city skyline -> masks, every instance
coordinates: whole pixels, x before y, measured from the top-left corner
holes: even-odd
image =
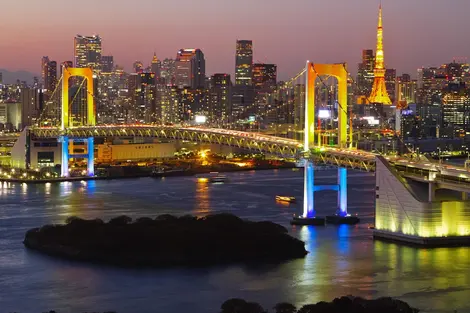
[[[168,3],[158,4],[145,0],[138,0],[133,7],[141,6],[142,10],[130,11],[126,1],[116,1],[112,16],[106,13],[110,8],[104,3],[94,3],[92,12],[87,14],[87,20],[82,17],[86,10],[77,6],[75,14],[55,14],[66,9],[66,5],[58,0],[52,0],[47,7],[34,3],[30,4],[29,10],[24,10],[21,5],[12,3],[9,12],[1,18],[0,27],[11,30],[3,33],[0,45],[0,67],[13,71],[22,70],[39,73],[41,56],[46,56],[59,62],[73,59],[73,37],[78,34],[85,35],[99,34],[103,40],[103,55],[113,55],[117,64],[130,71],[134,61],[139,60],[149,65],[155,51],[159,59],[174,58],[180,48],[199,48],[204,52],[207,62],[207,73],[234,73],[236,39],[253,40],[254,63],[277,63],[281,80],[292,76],[305,65],[306,60],[320,63],[347,62],[352,73],[356,72],[357,63],[360,62],[362,49],[375,48],[378,0],[363,0],[360,5],[344,0],[337,0],[326,3],[312,3],[306,0],[300,0],[293,5],[286,6],[282,1],[258,1],[253,4],[246,0],[224,4],[209,0],[200,1],[196,4],[185,0],[187,10],[181,11],[177,4]],[[452,7],[440,1],[415,0],[411,3],[405,0],[383,1],[384,15],[384,45],[387,52],[386,67],[396,68],[398,73],[411,73],[414,77],[418,67],[436,66],[456,58],[464,60],[470,56],[470,43],[454,38],[464,38],[466,26],[470,25],[464,15],[470,5],[466,0],[454,0]],[[13,17],[22,14],[28,22],[21,28],[10,29],[14,22]],[[437,23],[442,16],[454,16],[452,20],[446,20],[445,24]],[[157,12],[158,19],[153,19],[148,14]],[[90,0],[85,0],[83,8],[87,8]],[[419,14],[419,10],[424,8],[427,14]],[[194,25],[189,33],[186,25]],[[334,12],[335,16],[319,13]],[[311,35],[311,41],[305,35],[308,31]],[[242,12],[240,8],[251,8]]]

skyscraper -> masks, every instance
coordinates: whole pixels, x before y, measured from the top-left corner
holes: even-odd
[[[385,82],[385,73],[386,71],[384,65],[383,35],[382,18],[382,8],[380,5],[379,10],[378,24],[377,31],[377,44],[375,62],[374,75],[374,79],[371,93],[369,99],[371,103],[381,104],[386,105],[391,105],[392,103],[388,94]]]
[[[236,45],[236,56],[235,79],[235,85],[239,86],[252,86],[252,79],[253,57],[253,45],[251,40],[237,40]]]
[[[42,75],[43,87],[50,93],[52,93],[55,89],[57,85],[57,62],[55,61],[50,61],[48,57],[47,56],[42,58]]]
[[[156,80],[160,79],[161,75],[161,63],[158,59],[156,55],[156,53],[154,53],[154,55],[152,59],[151,66],[151,72],[155,74],[155,76]]]
[[[114,67],[114,60],[113,56],[102,56],[101,59],[101,71],[104,73],[110,73],[113,71]]]
[[[258,63],[253,65],[253,83],[255,90],[259,91],[264,90],[262,91],[267,91],[271,90],[276,86],[277,80],[277,66],[274,64],[266,64]]]
[[[442,99],[442,122],[441,137],[463,137],[470,129],[470,118],[468,113],[470,108],[470,99],[465,87],[465,84],[461,83],[450,83],[444,91]]]
[[[87,36],[77,35],[74,39],[74,66],[80,68],[87,67],[91,67],[93,70],[98,71],[100,70],[101,60],[101,54],[102,50],[101,45],[101,37],[97,35]]]
[[[221,126],[231,121],[232,113],[232,85],[231,80],[229,74],[214,74],[211,78],[210,98],[209,113],[209,118],[210,122],[214,125]]]
[[[399,109],[405,109],[409,103],[416,103],[417,80],[411,80],[410,74],[404,74],[396,80],[396,85],[395,89],[396,93],[395,97],[398,110]]]
[[[50,61],[48,56],[43,56],[41,60],[41,76],[43,85],[45,86],[46,84],[48,69],[48,64]]]
[[[397,78],[396,75],[396,69],[392,69],[388,68],[385,73],[385,83],[387,91],[387,92],[392,103],[394,103],[395,99],[395,87]]]
[[[161,78],[164,79],[164,83],[173,85],[174,84],[175,74],[175,60],[166,58],[161,62],[161,67],[160,72]]]
[[[205,61],[203,52],[199,49],[180,49],[177,54],[175,62],[175,84],[180,88],[189,87],[194,89],[199,88],[204,88],[205,82]]]
[[[358,66],[357,85],[358,91],[358,95],[370,95],[374,78],[374,74],[375,58],[373,50],[368,49],[362,51],[362,62]]]

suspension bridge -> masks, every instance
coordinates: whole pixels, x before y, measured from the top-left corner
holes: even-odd
[[[377,173],[377,204],[377,236],[391,236],[397,232],[422,237],[428,234],[437,236],[438,232],[428,225],[421,229],[414,226],[431,215],[435,219],[436,210],[429,210],[428,203],[435,203],[437,191],[444,188],[462,193],[461,199],[466,200],[470,187],[470,172],[465,168],[432,162],[421,155],[384,155],[356,149],[354,140],[351,113],[348,109],[347,85],[351,78],[344,63],[332,64],[315,64],[307,61],[306,67],[278,89],[267,96],[279,99],[276,107],[265,110],[265,117],[269,117],[273,110],[287,109],[294,126],[291,138],[281,137],[255,132],[197,126],[171,126],[154,124],[108,125],[97,123],[93,78],[91,69],[64,68],[60,83],[35,126],[25,129],[16,144],[26,148],[25,163],[27,167],[38,142],[54,140],[60,144],[61,156],[61,175],[66,178],[69,174],[69,159],[79,158],[87,160],[87,175],[94,176],[94,138],[99,137],[146,137],[224,145],[288,158],[305,159],[303,214],[294,218],[293,224],[324,225],[325,221],[337,224],[345,223],[352,224],[359,222],[359,218],[349,215],[347,205],[347,168]],[[333,215],[322,218],[318,217],[315,210],[315,193],[326,190],[337,191],[337,211]],[[81,117],[69,103],[68,86],[69,77],[78,76],[83,78],[80,87],[86,85],[86,106],[80,110]],[[323,98],[318,90],[328,90],[328,98],[333,101],[331,120],[337,121],[336,126],[329,129],[330,139],[324,142],[325,128],[318,116],[319,109],[324,108]],[[337,183],[330,185],[315,185],[315,167],[318,163],[337,166]],[[470,212],[466,206],[461,206],[458,215],[464,226],[469,224]],[[85,152],[78,154],[71,153],[69,147],[77,141],[84,141]],[[419,214],[412,218],[408,216],[405,208],[410,202],[419,208]],[[459,227],[458,235],[470,233],[469,226]],[[338,88],[332,89],[326,83],[332,76]],[[426,186],[424,191],[412,185],[417,183]],[[73,104],[78,93],[71,98]]]

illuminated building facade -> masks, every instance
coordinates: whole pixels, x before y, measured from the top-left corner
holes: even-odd
[[[101,72],[104,73],[112,73],[114,69],[114,60],[113,56],[102,56],[101,59]]]
[[[101,44],[101,37],[97,35],[87,36],[77,35],[74,39],[74,66],[77,68],[83,68],[87,67],[92,68],[94,72],[100,70],[101,62],[102,45]]]
[[[204,88],[205,82],[205,61],[203,52],[199,49],[180,49],[177,54],[175,62],[175,83],[179,88],[183,88],[188,87],[195,89],[200,88]]]
[[[374,75],[374,79],[371,93],[369,97],[369,102],[376,104],[391,105],[392,102],[387,91],[385,77],[386,71],[384,65],[383,35],[382,16],[382,8],[380,5],[379,10],[379,14],[377,32],[377,44],[375,60]]]
[[[156,81],[157,80],[159,80],[161,76],[161,63],[159,59],[157,57],[155,52],[154,54],[151,63],[151,72],[155,74]]]
[[[50,94],[54,91],[57,85],[57,62],[55,61],[50,61],[48,57],[47,56],[42,58],[42,76],[43,86],[47,91]]]
[[[384,157],[380,156],[376,158],[376,192],[374,237],[401,241],[424,245],[451,244],[467,242],[470,237],[470,206],[467,200],[468,193],[450,192],[446,190],[437,190],[441,188],[451,187],[435,182],[436,172],[430,171],[421,182],[415,181],[411,182],[400,175],[396,168],[392,167]]]
[[[209,112],[208,102],[209,98],[208,90],[204,88],[193,89],[191,88],[184,88],[178,90],[180,94],[180,110],[182,114],[180,116],[182,121],[189,122],[194,120],[195,116],[199,115],[204,116],[208,116]]]
[[[396,79],[395,88],[395,97],[396,101],[397,109],[405,109],[408,103],[416,103],[417,84],[417,80],[411,80],[410,74],[404,74]]]
[[[175,60],[173,59],[166,58],[161,62],[160,75],[160,76],[164,83],[173,85],[175,80]]]
[[[388,94],[391,102],[395,103],[396,83],[397,78],[396,71],[395,69],[386,69],[385,74],[385,83],[387,91]]]
[[[253,103],[255,102],[255,91],[253,86],[247,86],[239,85],[237,86],[232,86],[232,116],[235,118],[248,118],[250,114],[255,114]]]
[[[215,74],[211,77],[210,88],[209,113],[209,122],[213,125],[222,126],[230,122],[232,118],[232,86],[231,79],[229,74]]]
[[[156,93],[157,91],[155,83],[155,73],[148,73],[142,72],[140,73],[134,73],[128,76],[128,91],[129,111],[130,122],[141,123],[154,123],[157,119],[156,99],[157,99]]]
[[[40,109],[41,99],[43,96],[40,89],[34,88],[22,88],[20,97],[21,109],[21,125],[20,130],[26,126],[32,126],[36,122],[38,117],[40,113]]]
[[[274,64],[258,64],[253,64],[253,84],[254,88],[258,91],[263,90],[270,91],[274,89],[276,85],[277,81],[277,66]]]
[[[251,86],[252,84],[253,55],[253,44],[251,40],[237,40],[236,45],[236,55],[235,78],[235,86]]]
[[[370,94],[372,90],[372,85],[374,80],[374,76],[375,58],[373,50],[368,49],[362,51],[362,62],[358,64],[357,85],[358,90],[357,91],[358,95],[365,96]]]
[[[468,133],[470,133],[470,99],[464,83],[451,83],[445,91],[442,98],[442,122],[441,137],[463,137]]]

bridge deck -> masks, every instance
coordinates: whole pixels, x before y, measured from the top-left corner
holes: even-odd
[[[366,151],[333,147],[321,147],[315,148],[308,152],[304,152],[302,143],[296,140],[252,132],[247,132],[232,130],[198,127],[147,125],[104,125],[102,126],[78,127],[71,127],[64,130],[57,128],[34,127],[29,129],[33,138],[57,138],[61,136],[67,136],[73,138],[79,138],[105,136],[125,136],[148,137],[218,144],[241,148],[269,154],[273,154],[288,158],[300,158],[305,157],[318,164],[328,164],[340,167],[369,171],[375,171],[375,160],[378,154]],[[414,161],[407,158],[392,156],[386,156],[387,160],[396,167],[405,168],[407,172],[421,175],[421,179],[425,180],[431,171],[437,174],[440,181],[444,182],[444,178],[449,183],[470,187],[470,171],[462,167],[434,163],[424,159]]]

